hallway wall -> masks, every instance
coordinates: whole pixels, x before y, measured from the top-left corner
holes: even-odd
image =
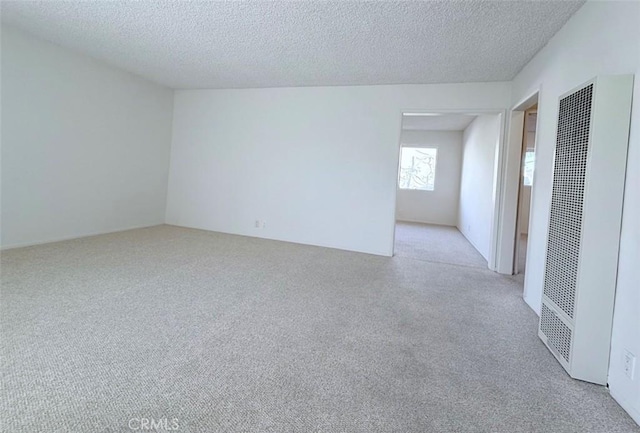
[[[480,115],[466,128],[463,134],[463,153],[458,221],[457,226],[460,231],[488,261],[491,245],[491,234],[493,221],[495,172],[496,152],[500,134],[500,115]]]

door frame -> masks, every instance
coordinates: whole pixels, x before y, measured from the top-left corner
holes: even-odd
[[[520,239],[522,228],[521,220],[523,204],[522,196],[524,184],[523,182],[524,170],[524,161],[527,148],[525,145],[525,137],[528,132],[527,129],[527,117],[532,113],[537,113],[537,103],[531,107],[524,110],[523,135],[521,145],[520,172],[518,191],[518,201],[516,219],[516,226],[514,252],[513,275],[520,274],[519,266],[520,250]],[[529,231],[533,186],[532,182],[529,200],[529,216],[527,226],[527,234]],[[534,155],[537,138],[537,117],[534,142]],[[529,252],[525,252],[525,256]],[[534,179],[535,177],[535,170],[534,172]],[[528,242],[527,244],[527,251],[528,249]]]
[[[516,235],[518,212],[518,201],[520,181],[524,119],[524,111],[538,103],[538,111],[536,132],[539,128],[541,115],[541,106],[539,98],[542,89],[539,87],[513,106],[509,111],[507,129],[505,133],[506,146],[502,163],[503,168],[501,177],[497,191],[500,198],[499,218],[500,224],[497,231],[496,244],[496,271],[502,274],[512,275],[516,266],[514,250],[517,246]],[[532,205],[535,193],[536,175],[532,186]],[[538,147],[538,133],[536,133],[535,146]],[[527,243],[527,251],[531,244]],[[533,205],[530,211],[533,215]]]
[[[400,155],[402,144],[402,121],[405,113],[446,114],[487,115],[498,115],[500,123],[494,163],[493,196],[491,239],[488,263],[488,269],[500,272],[498,268],[501,251],[499,241],[503,237],[501,228],[502,222],[503,193],[502,195],[504,173],[507,161],[505,157],[508,141],[506,135],[508,109],[430,109],[420,108],[418,109],[401,109],[399,115],[399,127],[396,151],[396,169],[392,215],[393,223],[390,250],[390,256],[394,256],[396,215],[398,192],[398,181],[400,166]]]

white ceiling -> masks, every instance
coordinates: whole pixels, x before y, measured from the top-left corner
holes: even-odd
[[[402,123],[402,130],[419,130],[442,131],[462,131],[477,117],[476,115],[458,114],[438,114],[440,115],[417,116],[403,116]]]
[[[2,1],[2,21],[173,88],[234,88],[259,87],[504,81],[510,80],[555,33],[580,6],[584,1],[384,1],[216,2],[202,1],[188,2],[160,1]]]

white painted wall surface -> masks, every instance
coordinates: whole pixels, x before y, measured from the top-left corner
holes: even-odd
[[[26,245],[164,223],[171,131],[173,91],[55,45],[2,25],[2,224],[1,243],[3,247]]]
[[[494,191],[496,163],[496,154],[500,133],[500,115],[480,115],[465,130],[463,134],[463,155],[458,220],[457,226],[460,231],[481,254],[488,260],[490,252],[494,205]]]
[[[192,90],[176,91],[167,211],[167,222],[171,224],[384,255],[392,255],[398,155],[402,110],[447,110],[502,109],[510,98],[510,83],[470,84],[284,88],[231,90]],[[254,220],[265,220],[266,226],[262,229],[254,228]]]
[[[455,226],[457,222],[462,160],[462,131],[433,131],[403,130],[401,136],[401,145],[411,147],[430,147],[437,148],[436,174],[433,191],[411,190],[399,189],[397,194],[396,211],[396,219],[403,221],[416,222]]]
[[[609,385],[612,396],[640,423],[640,360],[636,360],[636,372],[634,381],[625,376],[623,368],[623,352],[625,348],[640,358],[640,250],[640,151],[640,55],[640,33],[637,26],[640,21],[640,2],[587,2],[514,79],[513,104],[540,88],[537,159],[529,239],[531,252],[527,257],[525,281],[525,301],[539,314],[542,293],[545,245],[552,186],[552,165],[559,96],[597,75],[635,73],[634,106],[632,114],[617,286],[610,362]]]

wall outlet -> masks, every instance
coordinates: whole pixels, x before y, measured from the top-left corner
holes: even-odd
[[[263,220],[261,223],[261,228],[263,228],[263,230],[266,226],[266,221]]]
[[[625,350],[623,356],[623,368],[626,376],[633,380],[635,371],[635,356],[629,351]]]
[[[261,228],[262,225],[260,220],[255,220],[255,222],[254,227],[257,228]]]

